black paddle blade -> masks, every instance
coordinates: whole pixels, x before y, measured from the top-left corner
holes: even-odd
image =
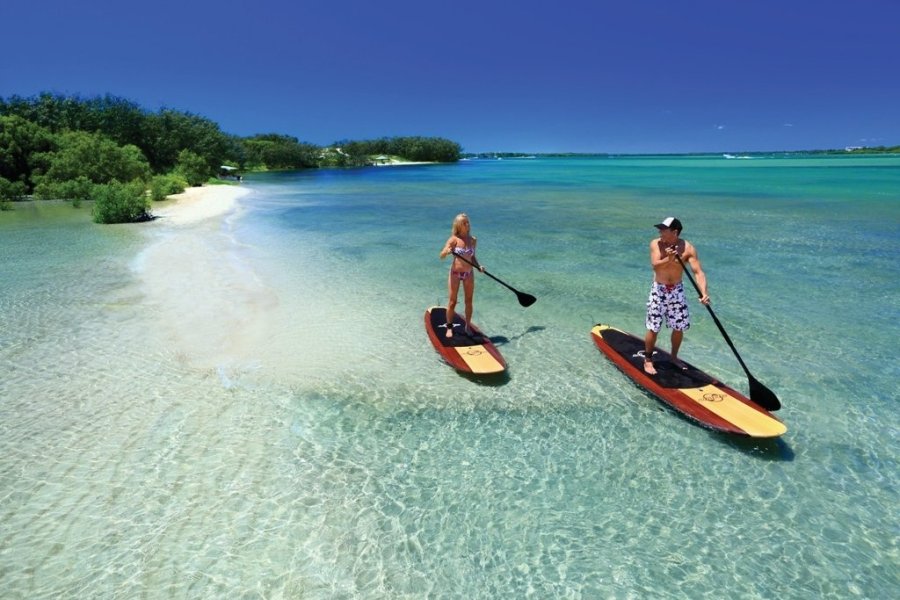
[[[530,306],[535,303],[537,299],[533,296],[527,293],[517,292],[518,300],[521,306],[526,307]]]
[[[750,399],[760,406],[769,411],[775,411],[781,409],[781,403],[772,391],[754,378],[750,376],[749,383]]]

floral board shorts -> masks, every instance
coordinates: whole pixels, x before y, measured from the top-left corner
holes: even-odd
[[[686,331],[690,326],[690,315],[684,292],[683,283],[670,285],[653,282],[647,304],[646,328],[656,333],[660,331],[663,320],[665,320],[669,328],[680,331]]]

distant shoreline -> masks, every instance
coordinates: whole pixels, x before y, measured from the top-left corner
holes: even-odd
[[[440,164],[434,161],[414,161],[396,160],[392,160],[388,162],[383,162],[375,163],[371,166],[381,167],[404,166],[425,165],[436,164]]]
[[[717,152],[713,151],[695,152],[626,153],[608,152],[553,152],[549,153],[531,152],[491,152],[465,153],[461,154],[461,160],[472,159],[501,159],[512,158],[519,159],[550,158],[631,157],[667,156],[671,157],[702,156],[719,157],[729,155],[753,156],[757,157],[778,155],[794,157],[803,156],[900,156],[900,147],[892,147],[881,150],[874,148],[833,149],[829,150],[782,150],[760,151],[725,151]]]

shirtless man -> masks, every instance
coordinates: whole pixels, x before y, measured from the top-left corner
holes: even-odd
[[[646,373],[653,375],[657,373],[652,360],[653,350],[664,319],[671,330],[671,361],[678,367],[683,368],[683,363],[676,358],[685,332],[690,326],[690,317],[682,282],[683,268],[676,256],[681,256],[682,262],[690,265],[702,294],[699,301],[706,306],[710,301],[707,289],[707,281],[694,246],[689,242],[680,238],[682,224],[677,218],[668,217],[655,226],[659,231],[659,237],[650,242],[650,262],[655,274],[647,305],[645,345],[643,368]]]

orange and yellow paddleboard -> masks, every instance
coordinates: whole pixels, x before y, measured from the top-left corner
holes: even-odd
[[[467,373],[486,375],[503,373],[506,369],[506,362],[489,338],[483,335],[474,325],[470,325],[471,333],[467,335],[463,319],[457,314],[452,325],[453,329],[453,337],[446,337],[447,325],[445,307],[431,307],[426,310],[424,317],[425,328],[434,347],[447,363],[459,371]]]
[[[644,351],[644,342],[636,336],[599,323],[592,328],[591,335],[598,348],[623,372],[643,388],[679,412],[704,426],[717,431],[759,438],[771,438],[780,436],[787,431],[786,426],[772,414],[742,394],[689,364],[682,361],[684,369],[675,365],[668,353],[658,348],[653,349],[653,362],[658,374],[650,375],[643,371]]]

